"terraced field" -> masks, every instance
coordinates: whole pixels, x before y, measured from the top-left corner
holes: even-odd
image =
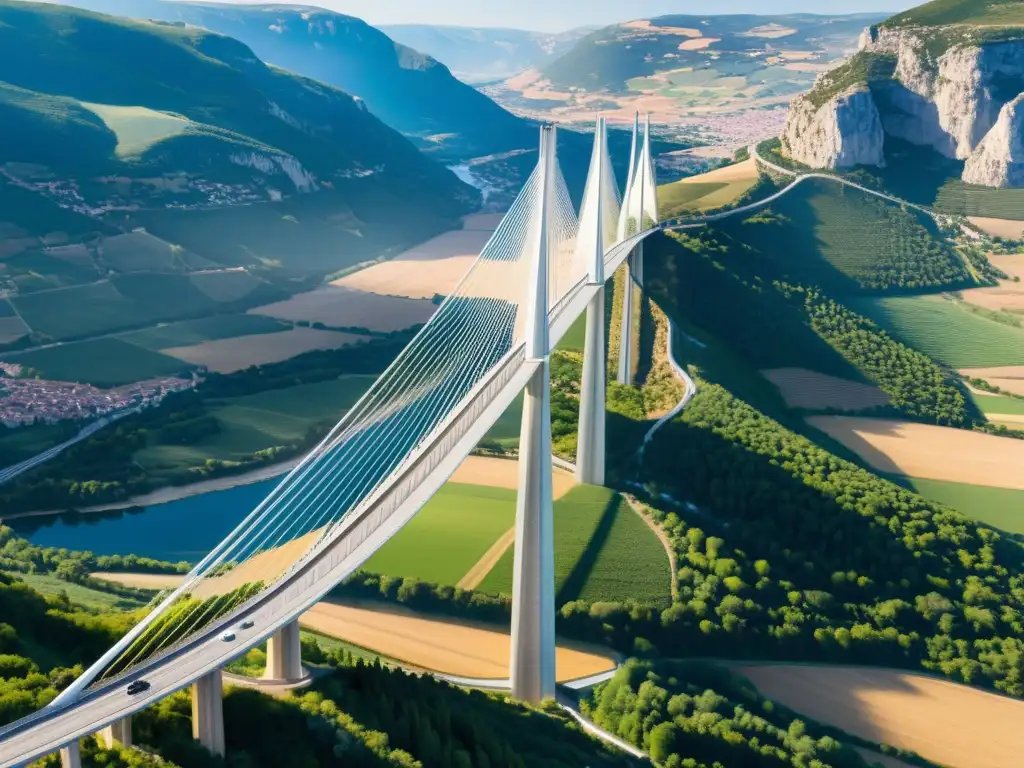
[[[854,309],[872,319],[896,338],[928,355],[938,361],[954,368],[977,368],[1019,365],[1024,364],[1024,330],[989,320],[960,307],[956,303],[937,296],[903,297],[851,299],[848,303]]]

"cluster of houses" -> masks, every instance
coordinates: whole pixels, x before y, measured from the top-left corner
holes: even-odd
[[[0,424],[9,428],[39,423],[51,424],[63,421],[87,421],[128,409],[156,406],[169,394],[192,388],[198,383],[196,378],[169,377],[138,382],[107,390],[100,390],[91,385],[29,378],[17,378],[23,373],[20,365],[0,362]]]

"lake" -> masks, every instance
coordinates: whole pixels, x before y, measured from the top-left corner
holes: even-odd
[[[36,545],[91,551],[96,554],[132,554],[175,562],[182,560],[196,562],[206,555],[264,499],[281,479],[275,478],[259,482],[195,496],[135,510],[25,518],[8,521],[7,525]]]

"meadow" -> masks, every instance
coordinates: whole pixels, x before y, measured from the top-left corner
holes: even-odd
[[[971,400],[978,409],[987,416],[1002,415],[1024,415],[1024,398],[1001,395],[982,395],[971,392],[969,396]]]
[[[408,524],[364,564],[364,570],[396,577],[411,577],[436,584],[455,585],[503,534],[515,524],[516,490],[450,483],[443,486]]]
[[[174,320],[215,313],[239,301],[254,305],[280,297],[281,291],[241,270],[193,275],[135,273],[116,276],[108,280],[57,290],[22,295],[11,300],[28,325],[37,333],[58,340],[82,338]]]
[[[159,478],[161,474],[175,475],[188,468],[201,465],[209,458],[227,461],[243,459],[258,451],[273,447],[291,445],[302,439],[313,425],[329,422],[333,424],[353,405],[374,380],[375,376],[352,375],[326,381],[266,391],[255,394],[207,402],[205,411],[219,423],[220,430],[190,445],[162,444],[159,431],[149,445],[134,455],[135,461]]]
[[[1024,491],[1014,489],[1000,488],[918,478],[906,478],[899,481],[901,485],[907,486],[922,496],[954,508],[970,518],[1011,533],[1024,535]]]
[[[176,358],[138,346],[116,337],[105,337],[82,342],[63,344],[21,353],[7,353],[6,360],[34,369],[42,379],[88,383],[102,388],[117,386],[141,380],[185,373],[193,367],[189,364]]]
[[[610,489],[592,486],[577,486],[555,503],[555,558],[556,606],[578,599],[594,602],[635,600],[660,605],[666,605],[670,598],[670,577],[665,551],[656,536],[618,494]],[[514,551],[511,546],[478,587],[479,591],[511,595]]]
[[[186,133],[192,122],[186,118],[137,106],[118,106],[81,102],[82,105],[100,117],[108,128],[115,133],[117,142],[115,153],[119,157],[139,156],[158,142]]]
[[[899,340],[926,354],[939,362],[954,368],[973,368],[1007,366],[1024,364],[1024,330],[989,320],[960,307],[957,303],[935,296],[922,297],[903,297],[851,299],[848,303],[854,310],[872,319]]]
[[[30,587],[43,595],[56,596],[65,593],[72,602],[94,611],[104,612],[133,610],[145,606],[145,601],[124,597],[108,592],[63,580],[51,574],[33,573],[16,573],[17,577],[22,580]]]
[[[106,238],[99,245],[99,253],[104,263],[113,270],[121,272],[160,271],[164,272],[215,266],[211,263],[177,246],[173,245],[145,232],[137,231]]]
[[[968,185],[958,179],[951,179],[939,190],[935,203],[936,209],[942,212],[961,215],[1013,220],[1021,218],[1021,211],[1024,211],[1024,189],[1000,189]]]
[[[135,346],[154,351],[158,351],[174,347],[193,345],[205,342],[247,335],[271,333],[287,330],[291,325],[268,317],[252,314],[237,314],[233,315],[222,315],[161,325],[139,331],[130,332],[116,337]]]

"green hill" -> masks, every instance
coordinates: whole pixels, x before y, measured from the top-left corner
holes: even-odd
[[[632,85],[645,89],[660,82],[662,93],[684,99],[698,96],[703,90],[744,92],[749,97],[779,96],[806,90],[814,80],[814,72],[805,67],[787,66],[794,61],[824,63],[833,60],[854,44],[863,27],[881,19],[878,15],[819,16],[806,14],[782,15],[721,15],[705,16],[674,14],[601,28],[581,40],[572,50],[543,69],[544,76],[557,88],[622,91],[630,89],[633,78],[657,78],[657,82],[639,82]]]
[[[935,26],[955,24],[996,25],[1024,25],[1024,5],[1018,0],[933,0],[915,8],[895,15],[884,22],[884,26],[896,27],[907,26]]]
[[[284,217],[300,218],[308,205],[336,221],[331,237],[272,254],[280,266],[306,272],[305,252],[334,252],[334,263],[314,265],[324,272],[346,266],[360,256],[426,236],[467,210],[477,194],[447,170],[423,157],[409,141],[367,112],[363,103],[340,90],[262,63],[246,45],[217,33],[178,23],[135,22],[61,6],[0,1],[0,114],[6,132],[0,155],[8,178],[69,208],[124,225],[124,210],[131,211],[129,225],[143,225],[159,236],[189,227],[164,221],[172,209],[179,219],[201,214],[205,219],[242,206],[263,224],[262,241],[267,241],[266,221],[289,230],[293,241],[302,239]],[[214,261],[245,264],[242,253],[224,253],[225,243],[216,241],[206,251],[189,243],[198,254]],[[234,221],[241,252],[256,245]],[[397,215],[410,225],[400,233],[391,225]],[[292,201],[299,201],[300,211],[280,211]]]

